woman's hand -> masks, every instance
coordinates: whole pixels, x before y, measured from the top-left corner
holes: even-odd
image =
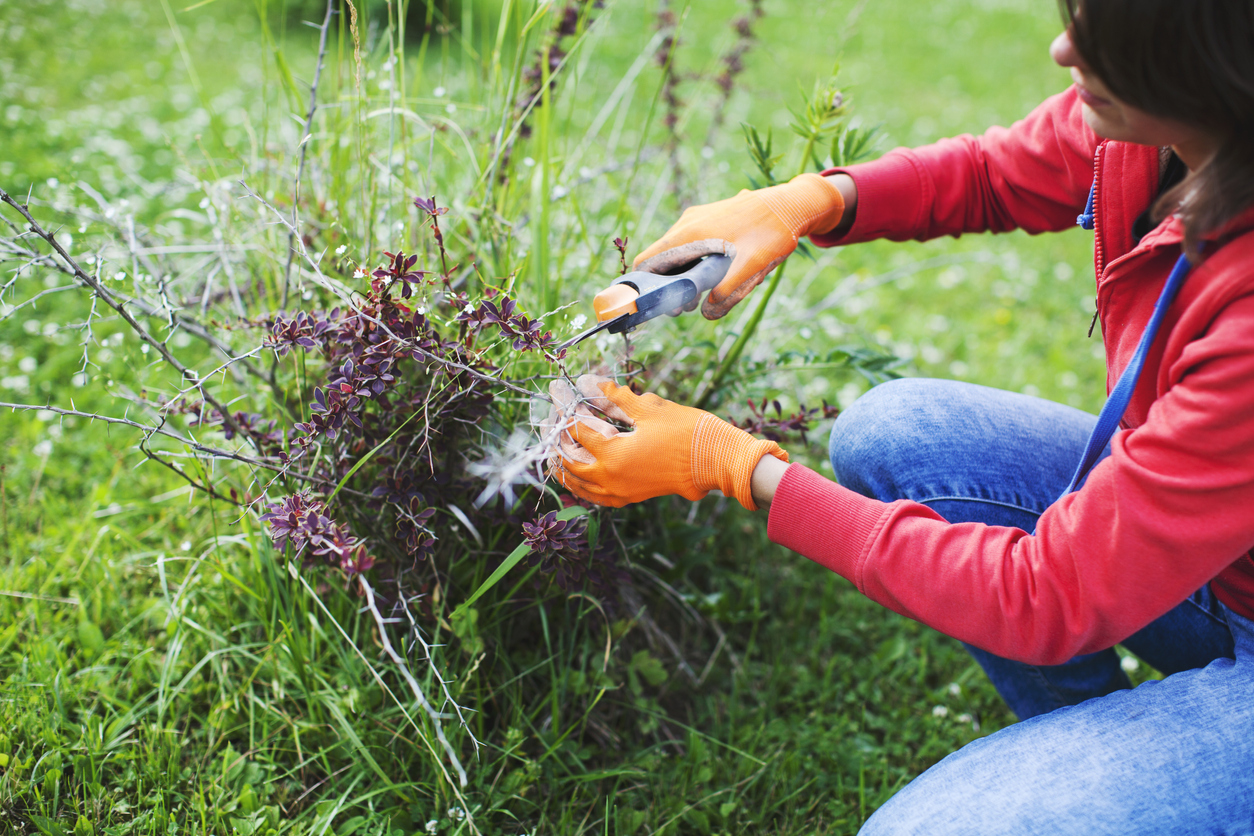
[[[550,459],[550,472],[561,484],[579,496],[597,504],[617,507],[659,496],[677,494],[696,501],[715,488],[741,502],[748,510],[758,510],[752,494],[752,475],[764,455],[787,461],[787,454],[775,442],[760,440],[707,412],[669,402],[651,393],[640,396],[602,376],[584,375],[576,381],[577,394],[564,379],[549,385],[555,408],[548,421],[551,428],[563,424],[559,437],[559,454]],[[630,426],[630,431],[619,430],[610,421]]]
[[[788,183],[753,191],[743,190],[732,198],[687,209],[665,235],[637,256],[632,268],[652,272],[666,272],[710,254],[733,255],[733,261],[724,279],[712,290],[702,306],[702,314],[709,319],[721,318],[763,280],[766,275],[794,251],[800,236],[831,231],[844,223],[847,213],[843,188],[834,180],[842,175],[826,178],[811,173],[798,176]]]

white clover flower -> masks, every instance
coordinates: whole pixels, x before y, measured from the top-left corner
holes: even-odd
[[[943,705],[936,705],[932,710],[932,716],[936,718],[943,718],[947,716],[949,712],[948,708]]]

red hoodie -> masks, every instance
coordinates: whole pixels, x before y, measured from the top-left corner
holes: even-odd
[[[1222,603],[1254,619],[1254,246],[1254,210],[1208,240],[1203,261],[1193,269],[1166,316],[1109,456],[1092,471],[1084,487],[1046,509],[1033,536],[1014,528],[948,523],[924,505],[901,500],[887,504],[861,496],[795,464],[788,469],[770,506],[769,537],[850,579],[862,593],[891,609],[1004,657],[1040,664],[1059,664],[1077,654],[1111,647],[1171,609],[1208,581]],[[1133,246],[1132,226],[1158,192],[1159,156],[1157,148],[1098,139],[1083,121],[1074,89],[1049,99],[1011,129],[993,128],[981,137],[964,136],[914,150],[896,149],[877,161],[844,169],[858,184],[857,221],[843,238],[813,237],[821,247],[884,238],[902,240],[1021,228],[1033,233],[1071,228],[1096,178],[1096,244],[1097,302],[1107,350],[1108,390],[1130,359],[1166,278],[1181,251],[1182,224],[1170,217]]]

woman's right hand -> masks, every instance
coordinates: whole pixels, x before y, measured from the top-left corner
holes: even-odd
[[[712,290],[702,306],[702,314],[709,319],[720,319],[795,250],[800,236],[829,231],[843,224],[847,212],[843,190],[832,179],[810,173],[798,176],[788,183],[753,191],[743,190],[734,197],[710,204],[690,207],[663,237],[648,247],[636,257],[632,268],[652,272],[667,272],[710,254],[726,254],[734,259],[724,279]]]

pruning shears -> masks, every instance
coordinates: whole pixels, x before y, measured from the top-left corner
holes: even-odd
[[[696,299],[715,287],[725,276],[733,260],[730,255],[709,255],[694,264],[683,265],[682,272],[667,274],[634,271],[624,274],[594,297],[593,306],[598,324],[558,346],[559,350],[569,348],[604,330],[614,333],[624,333],[647,321],[662,315],[676,316],[692,305]]]

